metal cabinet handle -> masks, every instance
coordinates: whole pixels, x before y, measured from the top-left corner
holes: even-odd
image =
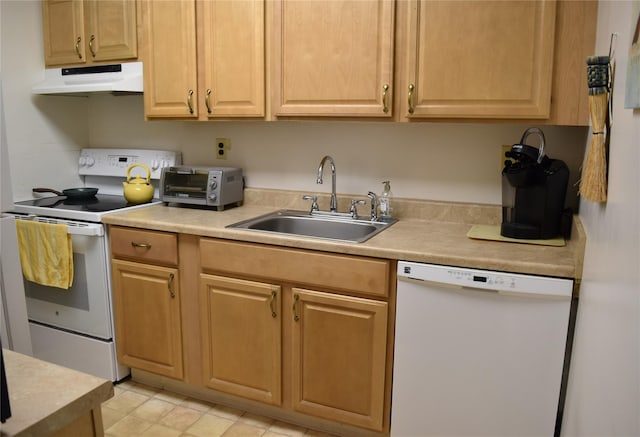
[[[205,98],[205,102],[207,110],[207,111],[210,115],[212,112],[210,104],[210,98],[212,91],[211,89],[207,89]]]
[[[276,306],[277,292],[274,290],[272,290],[271,293],[270,304],[271,314],[273,318],[276,318],[277,317]]]
[[[415,109],[413,105],[413,93],[415,88],[415,84],[410,84],[408,87],[409,91],[408,96],[408,110],[409,114],[413,114]]]
[[[92,57],[96,58],[96,52],[94,51],[93,44],[95,40],[95,35],[91,35],[90,37],[89,44],[89,48],[92,55]]]
[[[173,288],[174,278],[174,274],[172,273],[169,274],[168,288],[171,298],[175,298],[175,293]]]
[[[384,113],[388,113],[387,97],[387,93],[389,88],[389,86],[386,82],[383,86],[383,95],[382,99],[383,103],[383,111]]]
[[[188,100],[187,100],[189,112],[191,114],[195,113],[194,112],[192,101],[193,91],[192,89],[189,89],[188,94]]]
[[[79,35],[76,40],[75,49],[76,52],[80,60],[81,58],[82,60],[82,55],[80,51],[80,45],[82,41],[82,39]]]
[[[300,318],[298,312],[297,304],[299,300],[299,296],[298,294],[294,294],[293,298],[294,298],[293,308],[294,320],[296,322],[300,320]]]
[[[132,247],[137,248],[144,248],[149,249],[153,246],[151,244],[145,243],[140,243],[133,241],[131,243]]]

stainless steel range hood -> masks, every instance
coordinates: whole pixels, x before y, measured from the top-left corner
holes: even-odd
[[[33,94],[85,94],[101,92],[121,93],[143,93],[143,67],[142,62],[125,63],[84,67],[69,67],[46,69],[44,81],[35,85],[32,89]]]

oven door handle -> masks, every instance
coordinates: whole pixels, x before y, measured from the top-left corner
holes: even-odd
[[[32,214],[28,215],[24,215],[11,213],[4,213],[5,216],[12,216],[17,220],[32,220],[44,223],[55,224],[63,224],[67,225],[67,233],[73,235],[79,235],[101,237],[105,235],[104,225],[99,223],[79,222],[69,220],[36,216]]]

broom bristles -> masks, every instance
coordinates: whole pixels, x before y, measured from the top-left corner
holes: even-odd
[[[593,132],[583,169],[579,190],[581,196],[593,202],[605,202],[607,199],[607,171],[606,154],[604,140],[605,137],[604,132],[607,112],[608,110],[608,93],[589,95],[589,104],[591,116]]]

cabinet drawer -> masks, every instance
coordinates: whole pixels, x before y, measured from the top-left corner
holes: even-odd
[[[112,256],[116,258],[126,258],[150,262],[173,265],[177,265],[178,261],[177,248],[177,235],[172,233],[117,227],[110,227],[110,236]]]
[[[206,270],[273,279],[280,281],[371,295],[382,297],[388,296],[391,261],[380,259],[275,247],[257,244],[232,242],[202,238],[200,242],[201,267]]]

